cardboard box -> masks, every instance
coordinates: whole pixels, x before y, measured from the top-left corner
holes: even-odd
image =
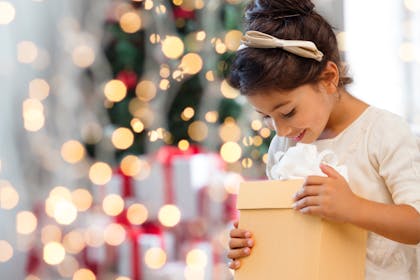
[[[307,280],[311,279],[322,280],[364,280],[367,232],[364,230],[349,224],[329,222],[316,216],[305,215],[300,213],[292,208],[293,196],[301,187],[303,183],[302,179],[293,180],[277,181],[278,180],[245,182],[241,184],[237,202],[237,207],[240,211],[239,228],[246,229],[253,233],[255,243],[250,256],[241,259],[241,267],[235,271],[235,280],[275,279],[294,280]]]

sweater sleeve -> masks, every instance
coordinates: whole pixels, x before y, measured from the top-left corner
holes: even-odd
[[[409,125],[400,117],[391,113],[387,112],[376,119],[373,124],[371,137],[369,139],[369,148],[372,159],[376,162],[380,176],[383,178],[395,204],[406,204],[412,206],[420,213],[420,151],[417,143],[418,139],[411,131]]]

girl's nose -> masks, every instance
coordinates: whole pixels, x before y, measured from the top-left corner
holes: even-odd
[[[290,134],[292,131],[293,130],[289,127],[285,125],[280,121],[275,121],[274,119],[270,118],[269,118],[265,120],[266,125],[271,129],[275,130],[277,135],[282,137],[290,135]]]
[[[276,124],[275,129],[277,135],[283,137],[287,136],[291,134],[292,130],[290,127],[284,126],[285,125],[280,126]]]

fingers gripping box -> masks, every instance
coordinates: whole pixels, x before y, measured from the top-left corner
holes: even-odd
[[[367,232],[350,224],[329,222],[319,217],[302,214],[292,208],[293,196],[303,185],[303,179],[290,180],[254,181],[241,183],[237,203],[237,207],[240,211],[239,228],[248,230],[253,233],[255,244],[251,251],[251,255],[241,259],[241,267],[235,271],[235,280],[248,280],[263,279],[306,280],[310,279],[319,280],[364,280]]]

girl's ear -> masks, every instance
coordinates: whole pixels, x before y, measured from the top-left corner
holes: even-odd
[[[330,61],[328,61],[321,75],[320,83],[322,84],[327,91],[327,93],[331,93],[332,94],[336,93],[338,89],[339,77],[340,74],[337,66],[334,62]]]

